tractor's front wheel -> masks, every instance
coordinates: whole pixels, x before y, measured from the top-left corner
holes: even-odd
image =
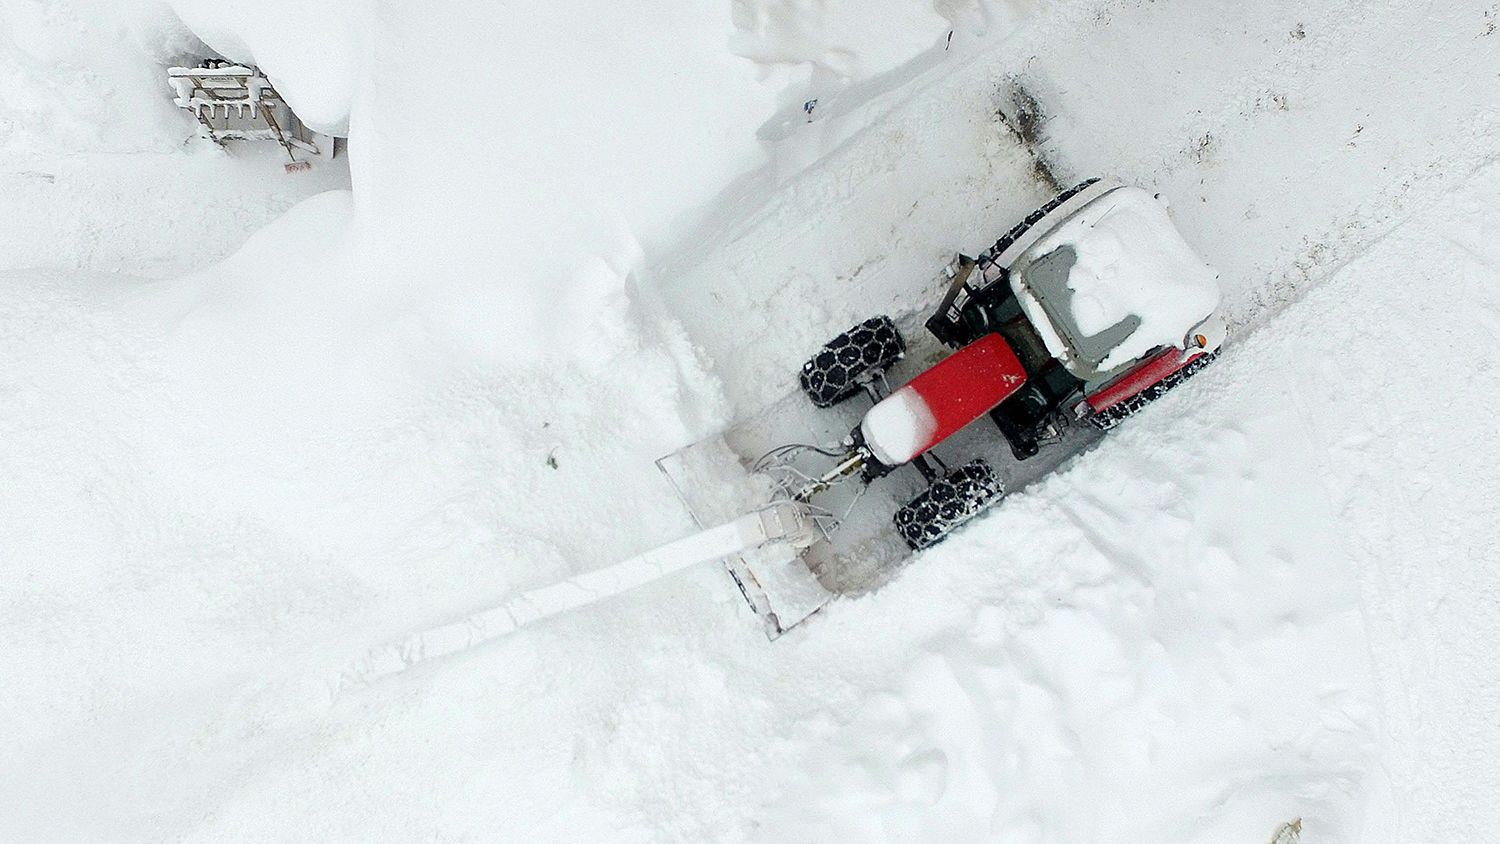
[[[936,481],[896,512],[894,520],[898,533],[913,550],[921,550],[940,542],[956,529],[1004,496],[1003,485],[988,463],[982,460],[974,460]]]
[[[863,384],[882,373],[905,354],[905,343],[893,321],[887,316],[877,316],[859,324],[835,337],[819,349],[802,367],[799,378],[802,389],[813,403],[820,408],[831,407],[859,392]]]

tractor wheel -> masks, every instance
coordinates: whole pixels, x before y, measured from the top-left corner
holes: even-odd
[[[1003,485],[987,462],[976,459],[933,483],[928,488],[896,512],[894,521],[898,532],[913,550],[922,550],[943,540],[954,530],[974,517],[1003,496]]]
[[[893,321],[887,316],[878,316],[865,321],[832,339],[818,350],[802,367],[799,378],[802,389],[816,406],[823,408],[831,407],[859,392],[863,383],[880,374],[905,354],[905,344]]]
[[[1132,397],[1095,414],[1090,418],[1094,426],[1102,430],[1108,430],[1115,427],[1125,420],[1156,400],[1206,366],[1218,357],[1219,349],[1214,352],[1198,357],[1181,369]]]

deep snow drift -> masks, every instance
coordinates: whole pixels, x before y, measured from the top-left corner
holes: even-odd
[[[1500,99],[1494,95],[1494,10],[1481,3],[1391,10],[1380,4],[1047,2],[650,4],[627,8],[176,2],[185,26],[147,6],[0,0],[0,245],[0,470],[0,751],[1,837],[19,840],[214,839],[1266,841],[1278,824],[1303,817],[1303,841],[1480,840],[1496,827],[1495,585],[1495,420],[1484,411],[1500,328]],[[1169,197],[1190,244],[1221,272],[1237,330],[1220,361],[1065,469],[912,564],[879,592],[834,604],[797,632],[770,644],[722,571],[710,566],[363,688],[338,688],[339,671],[371,647],[662,543],[690,526],[651,460],[783,395],[807,352],[859,318],[920,308],[953,250],[982,247],[1066,180],[1113,171]],[[349,122],[348,166],[289,181],[270,157],[199,149],[159,78],[160,64],[204,45],[259,62],[312,121]]]

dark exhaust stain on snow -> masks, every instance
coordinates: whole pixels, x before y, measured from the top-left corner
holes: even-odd
[[[1004,129],[1025,147],[1032,160],[1032,171],[1036,179],[1055,193],[1063,191],[1064,187],[1043,149],[1043,125],[1045,121],[1045,112],[1035,98],[1019,80],[1012,79],[1002,84],[997,94],[998,103],[996,117]]]

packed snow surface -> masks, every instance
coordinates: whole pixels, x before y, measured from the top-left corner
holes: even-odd
[[[729,44],[735,52],[767,65],[806,65],[817,82],[838,89],[838,83],[856,82],[891,71],[938,44],[952,28],[952,21],[941,14],[936,4],[898,0],[734,0],[731,5],[737,31]]]
[[[1165,208],[1148,192],[1135,186],[1113,190],[1084,208],[1035,244],[1021,260],[1034,260],[1065,247],[1071,249],[1073,261],[1066,280],[1071,296],[1032,316],[1033,321],[1060,319],[1064,332],[1076,338],[1097,336],[1133,317],[1140,322],[1132,332],[1095,363],[1102,372],[1138,359],[1161,346],[1184,347],[1186,334],[1215,310],[1221,300],[1215,274],[1191,249],[1168,216]],[[1050,344],[1060,339],[1054,332],[1041,332]],[[1069,349],[1049,347],[1054,354],[1061,355]],[[1036,291],[1056,298],[1061,291]]]
[[[0,839],[17,840],[1017,841],[1263,842],[1298,817],[1304,842],[1486,841],[1500,825],[1500,644],[1495,379],[1500,322],[1500,127],[1494,3],[989,0],[975,4],[880,0],[864,20],[849,3],[430,4],[179,1],[169,6],[84,0],[0,0],[0,642]],[[933,301],[952,253],[983,247],[1066,184],[1107,172],[1174,199],[1176,226],[1221,277],[1233,338],[1218,361],[1049,479],[1011,498],[870,594],[838,601],[772,643],[721,569],[708,565],[370,683],[341,684],[346,667],[379,646],[647,551],[694,528],[651,462],[794,389],[798,365],[824,340],[877,312],[915,313]],[[206,150],[171,101],[162,68],[214,50],[257,62],[313,122],[348,120],[348,156],[296,178],[253,149]]]

